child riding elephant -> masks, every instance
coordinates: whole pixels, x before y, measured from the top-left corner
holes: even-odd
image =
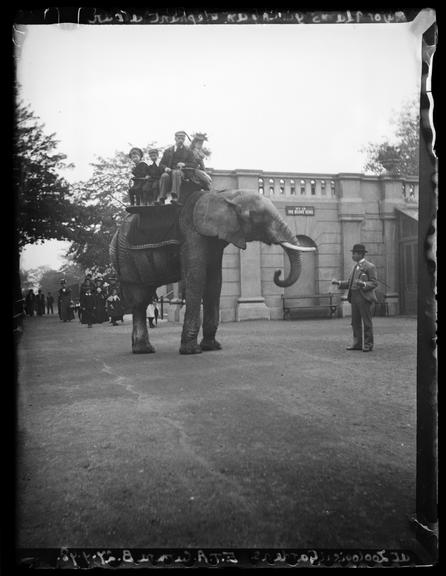
[[[143,161],[143,151],[139,148],[132,148],[129,153],[129,156],[135,165],[132,170],[133,175],[129,191],[130,205],[140,205],[145,200],[147,183],[148,183],[149,173],[149,167],[146,162]]]

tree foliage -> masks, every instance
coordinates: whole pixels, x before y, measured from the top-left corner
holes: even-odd
[[[72,240],[76,232],[80,208],[74,201],[70,186],[59,173],[70,166],[64,163],[66,156],[56,151],[58,143],[55,139],[55,134],[45,135],[43,124],[39,124],[38,119],[27,105],[17,99],[16,108],[16,126],[14,138],[13,180],[16,192],[16,225],[17,243],[19,250],[26,245],[45,241],[49,239]]]
[[[30,289],[37,291],[40,285],[40,281],[44,274],[45,274],[52,269],[48,266],[42,266],[35,268],[26,270],[20,269],[20,282],[22,289],[27,292]]]
[[[390,172],[395,175],[410,176],[417,176],[419,169],[419,114],[418,103],[414,100],[406,103],[400,112],[395,118],[391,119],[391,123],[394,127],[394,133],[392,141],[386,140],[380,143],[371,143],[363,150],[367,156],[367,161],[364,167],[365,172],[376,174],[381,174],[386,171]]]
[[[80,284],[83,280],[85,276],[85,272],[83,268],[74,262],[68,262],[57,270],[47,266],[41,266],[35,269],[23,270],[20,271],[22,289],[26,292],[32,288],[36,293],[39,288],[46,294],[49,290],[55,296],[60,288],[61,279],[65,279],[67,286],[76,285]]]
[[[79,265],[95,274],[99,273],[108,275],[114,273],[109,258],[109,245],[118,225],[126,214],[125,207],[128,203],[128,193],[131,171],[133,164],[126,153],[119,151],[109,158],[98,157],[96,162],[92,163],[93,169],[93,175],[87,181],[74,184],[73,189],[78,201],[84,208],[83,226],[79,230],[69,250],[69,254]],[[145,155],[153,145],[153,143],[144,149]]]

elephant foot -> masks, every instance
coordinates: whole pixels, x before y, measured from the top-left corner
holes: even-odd
[[[133,354],[144,354],[155,353],[156,351],[154,347],[149,343],[145,342],[140,342],[138,343],[133,343],[132,346],[132,350]]]
[[[200,345],[199,345],[195,342],[187,342],[185,343],[181,343],[180,349],[179,352],[181,354],[198,354],[202,352],[202,349]]]
[[[203,352],[204,351],[208,351],[221,350],[222,348],[221,344],[216,340],[214,339],[204,339],[200,342],[200,346]]]

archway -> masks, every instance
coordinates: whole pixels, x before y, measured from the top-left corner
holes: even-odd
[[[306,296],[310,296],[318,293],[317,269],[318,253],[316,244],[312,239],[304,235],[298,235],[297,238],[298,242],[303,246],[310,247],[315,247],[317,251],[311,252],[306,252],[301,254],[302,270],[299,280],[291,286],[284,289],[284,297],[286,298]],[[284,256],[285,277],[289,271],[289,263],[288,258]]]

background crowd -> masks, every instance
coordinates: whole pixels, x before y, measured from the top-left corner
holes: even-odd
[[[29,289],[23,301],[24,305],[23,315],[30,317],[48,315],[53,315],[56,311],[62,322],[70,322],[77,317],[81,323],[86,325],[90,328],[95,324],[109,323],[115,327],[119,321],[123,322],[125,312],[117,285],[112,285],[99,276],[93,280],[92,274],[88,273],[79,287],[78,299],[73,293],[73,287],[68,286],[65,279],[61,280],[56,300],[51,292],[47,292],[46,296],[39,287],[36,294],[33,289]],[[156,297],[148,306],[147,313],[150,327],[156,327],[159,315],[159,309],[158,298]],[[55,305],[57,303],[57,311]]]

